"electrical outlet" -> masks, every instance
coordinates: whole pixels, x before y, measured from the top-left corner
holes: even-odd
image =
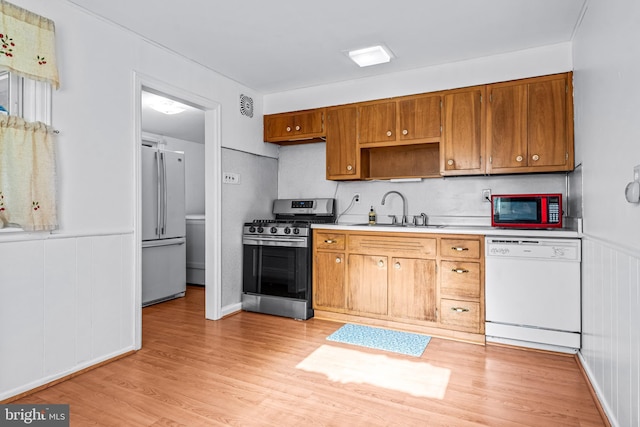
[[[359,204],[361,200],[361,196],[360,193],[355,193],[353,197],[354,202],[357,204]]]
[[[491,189],[483,189],[482,192],[482,201],[485,202],[490,202],[491,200]]]
[[[226,184],[239,184],[240,175],[237,173],[223,172],[223,183]]]

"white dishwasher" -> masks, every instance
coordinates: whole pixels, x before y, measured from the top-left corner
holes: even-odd
[[[568,353],[576,353],[580,347],[581,331],[581,239],[512,237],[485,236],[485,301],[486,317],[485,332],[487,341]]]

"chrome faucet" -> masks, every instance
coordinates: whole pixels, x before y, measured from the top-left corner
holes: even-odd
[[[403,214],[402,219],[401,221],[403,225],[406,225],[408,221],[407,204],[406,199],[400,192],[393,190],[384,194],[382,198],[381,205],[385,205],[385,201],[387,196],[392,193],[394,193],[400,196],[402,200],[403,204]]]

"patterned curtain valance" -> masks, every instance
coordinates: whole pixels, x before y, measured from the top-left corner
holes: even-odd
[[[47,81],[55,88],[59,88],[59,82],[55,51],[55,29],[54,22],[48,19],[16,6],[3,0],[0,0],[0,68],[5,68],[21,76],[41,81]]]

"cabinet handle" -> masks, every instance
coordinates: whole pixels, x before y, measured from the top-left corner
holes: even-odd
[[[352,171],[353,170],[353,166],[351,165],[347,165],[346,169],[349,171]]]
[[[301,129],[301,128],[298,124],[295,128],[296,131],[300,131]]]
[[[457,268],[455,268],[450,271],[460,274],[469,273],[469,270]]]
[[[468,308],[460,307],[451,307],[451,310],[460,313],[465,312],[469,312],[469,310]]]
[[[532,157],[532,158],[534,161],[538,161],[540,157],[538,156],[540,155],[534,154]]]
[[[342,261],[340,257],[336,257],[336,258],[335,262],[339,264],[339,263],[343,262]]]
[[[399,270],[400,268],[401,270],[401,264],[398,262],[397,261],[394,265],[395,269]]]
[[[324,243],[328,244],[332,244],[337,242],[334,240],[328,239],[323,241],[325,242]]]
[[[408,135],[408,130],[406,129],[405,128],[402,132],[403,135]]]
[[[379,260],[378,262],[378,266],[382,268],[383,266],[384,268],[384,262],[383,260]]]
[[[451,166],[454,164],[454,160],[453,159],[449,159],[447,162],[448,165]]]
[[[386,134],[388,137],[392,136],[392,131],[390,130],[389,129],[386,133]]]
[[[517,163],[518,162],[522,162],[523,161],[523,157],[520,155],[519,154],[516,158]]]
[[[287,132],[291,132],[292,128],[289,126],[287,126],[286,129]]]
[[[465,247],[451,247],[451,250],[457,251],[461,252],[459,251],[468,251],[469,249]]]

